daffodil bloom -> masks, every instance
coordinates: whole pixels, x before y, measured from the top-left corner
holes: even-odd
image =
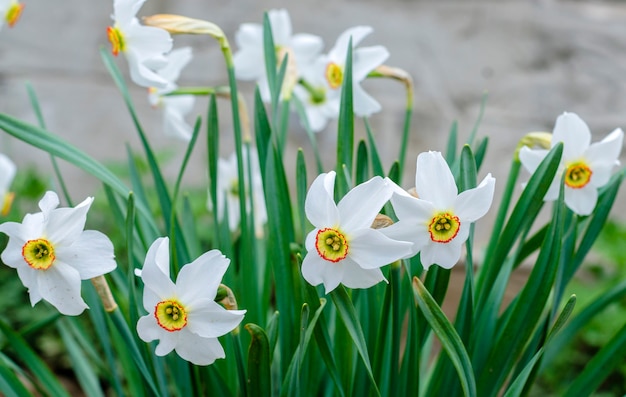
[[[565,203],[571,210],[580,215],[589,215],[595,207],[598,199],[598,189],[608,182],[613,168],[619,164],[618,160],[623,142],[623,132],[619,127],[599,142],[590,145],[591,133],[586,123],[576,114],[566,112],[557,118],[552,137],[551,148],[559,142],[563,142],[563,152],[558,171],[544,198],[545,202],[558,199],[561,180],[564,174],[564,197]],[[547,154],[549,150],[541,149],[531,149],[525,146],[519,151],[519,157],[522,164],[529,172],[533,173]]]
[[[43,298],[65,315],[79,315],[87,306],[81,296],[81,280],[90,279],[112,271],[116,266],[114,259],[113,246],[110,240],[101,232],[84,229],[87,213],[94,198],[89,197],[74,208],[57,208],[60,202],[56,193],[48,191],[39,203],[40,212],[26,215],[21,223],[7,222],[0,225],[0,231],[8,235],[9,239],[8,244],[1,257],[5,264],[16,269],[22,282],[28,289],[32,306]]]
[[[242,321],[246,310],[227,310],[214,301],[220,282],[230,262],[219,250],[212,250],[205,253],[189,264],[184,265],[179,272],[175,283],[171,280],[169,270],[169,238],[158,238],[148,250],[140,277],[144,281],[143,304],[148,314],[140,318],[137,324],[137,331],[140,338],[146,342],[160,340],[155,352],[159,356],[163,356],[174,350],[182,358],[196,365],[210,365],[218,358],[225,358],[225,353],[217,338],[231,331]]]
[[[13,27],[15,23],[19,20],[25,4],[19,2],[15,0],[0,0],[0,29],[6,23],[9,27]]]
[[[240,219],[239,189],[237,161],[236,153],[234,151],[227,160],[221,159],[218,160],[217,201],[217,208],[219,219],[222,220],[226,214],[228,215],[229,229],[234,232],[239,227]],[[263,227],[267,221],[267,213],[262,180],[257,152],[253,149],[249,151],[248,150],[246,145],[243,150],[244,160],[244,175],[247,180],[248,169],[247,165],[248,151],[250,156],[252,180],[251,189],[249,181],[245,183],[247,194],[251,193],[254,206],[252,212],[248,207],[248,213],[254,213],[255,229],[257,235],[263,235]],[[209,196],[208,206],[209,210],[214,209]]]
[[[303,68],[310,67],[323,48],[323,42],[320,37],[309,34],[292,34],[292,27],[289,13],[284,9],[273,9],[268,12],[268,17],[270,22],[274,44],[277,52],[277,58],[280,62],[280,55],[289,53],[290,60],[294,63],[296,73],[291,79],[297,79]],[[243,23],[234,36],[239,50],[234,54],[233,59],[237,78],[243,80],[253,80],[257,81],[262,98],[266,102],[270,100],[270,92],[266,74],[263,35],[263,28],[261,24],[249,23]]]
[[[468,238],[471,224],[486,214],[492,203],[495,184],[495,180],[489,173],[477,187],[459,193],[453,176],[441,153],[433,151],[419,154],[417,161],[415,188],[416,197],[396,186],[391,201],[395,213],[399,220],[393,225],[381,230],[391,238],[407,240],[413,243],[411,257],[419,252],[424,270],[435,264],[448,269],[454,266],[460,259],[463,244]]]
[[[357,48],[358,44],[374,30],[368,26],[357,26],[347,30],[340,35],[335,44],[328,54],[320,56],[315,62],[314,67],[317,74],[323,76],[329,91],[329,95],[339,96],[343,82],[345,70],[345,61],[351,38],[353,48],[352,69],[354,113],[359,116],[367,116],[381,110],[380,104],[363,89],[360,84],[372,70],[381,65],[388,58],[389,54],[386,48],[382,46],[374,46]]]
[[[336,173],[330,172],[319,175],[310,187],[305,203],[306,216],[315,228],[307,235],[306,242],[307,253],[302,264],[302,274],[305,280],[313,285],[324,284],[326,293],[332,291],[341,283],[350,288],[368,288],[382,281],[386,281],[380,268],[410,254],[411,243],[404,241],[396,241],[386,236],[378,229],[370,228],[382,207],[392,194],[389,184],[382,178],[376,177],[353,188],[337,205],[334,201],[334,185]]]
[[[152,106],[162,108],[163,112],[163,120],[165,135],[187,141],[191,140],[192,128],[183,118],[192,110],[195,100],[194,95],[181,95],[165,96],[177,88],[176,80],[179,78],[181,71],[192,59],[192,50],[189,46],[171,51],[168,56],[168,64],[156,73],[168,82],[167,87],[160,89],[155,87],[149,88],[149,100]]]
[[[311,131],[318,132],[324,129],[330,120],[337,119],[339,114],[340,102],[340,96],[332,93],[326,84],[323,75],[309,72],[305,72],[300,83],[294,87],[294,94],[303,106],[306,118]]]
[[[14,194],[10,191],[10,187],[16,172],[16,166],[8,157],[0,153],[0,214],[7,215],[11,207]]]
[[[115,0],[113,17],[114,25],[107,28],[108,38],[112,45],[112,52],[116,57],[120,52],[124,53],[129,63],[131,79],[140,86],[149,87],[166,88],[168,81],[154,71],[163,67],[168,63],[164,54],[168,53],[172,46],[172,38],[166,30],[154,27],[141,25],[135,15],[146,0]]]

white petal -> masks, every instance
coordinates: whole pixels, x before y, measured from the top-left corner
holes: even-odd
[[[153,63],[155,58],[162,69],[166,66],[167,60],[164,55],[172,49],[172,39],[169,33],[163,29],[155,27],[141,25],[137,23],[132,26],[126,33],[127,46],[129,47],[126,51],[131,51],[138,55],[142,60],[146,60]]]
[[[306,63],[311,63],[319,55],[323,48],[323,41],[319,36],[308,34],[297,34],[292,37],[290,46],[294,53],[299,69]]]
[[[182,358],[196,365],[211,365],[216,359],[225,357],[225,352],[217,338],[205,338],[183,329],[180,339],[175,348],[178,355]]]
[[[125,54],[128,61],[131,79],[135,83],[143,87],[152,87],[162,89],[168,86],[168,81],[146,66],[144,62],[145,60],[129,49]]]
[[[188,315],[188,322],[187,326],[191,332],[203,337],[214,338],[224,335],[236,328],[243,319],[246,310],[227,310],[215,302],[211,300],[204,302],[204,306],[190,309]]]
[[[134,19],[136,14],[146,0],[114,0],[114,19],[119,25],[124,27],[130,25],[131,21]]]
[[[283,46],[288,45],[292,32],[292,28],[289,14],[286,9],[273,9],[268,12],[268,16],[270,23],[272,31],[272,36],[275,46]]]
[[[325,289],[325,293],[327,294],[338,286],[343,278],[344,272],[344,267],[342,264],[343,261],[335,263],[324,260],[318,255],[316,251],[309,251],[303,260],[301,269],[303,278],[310,284],[316,286],[323,282]]]
[[[158,71],[157,73],[167,80],[172,82],[177,81],[183,68],[190,62],[193,57],[192,51],[192,47],[183,47],[176,49],[172,50],[167,57],[168,61],[167,65]]]
[[[83,280],[90,279],[113,271],[116,267],[116,263],[114,259],[114,250],[113,245],[107,236],[98,231],[86,230],[69,246],[59,246],[55,252],[57,260],[63,261],[77,270]]]
[[[384,63],[389,56],[388,50],[383,46],[373,46],[369,47],[358,48],[354,51],[353,66],[353,82],[359,82],[363,80],[367,77],[368,73]]]
[[[182,331],[172,332],[165,331],[160,334],[159,343],[154,351],[157,356],[163,356],[168,354],[178,346],[183,338]],[[188,331],[186,334],[190,334]]]
[[[352,38],[352,47],[354,48],[368,35],[374,30],[368,26],[356,26],[348,29],[341,34],[337,40],[333,48],[329,51],[328,56],[335,63],[343,64],[345,61],[350,40]]]
[[[349,258],[344,261],[345,271],[342,283],[349,288],[368,288],[382,281],[387,281],[379,268],[369,269],[364,269],[360,267],[354,262],[350,261]]]
[[[264,55],[260,49],[246,49],[239,51],[233,55],[233,61],[237,78],[243,80],[256,80],[265,74]]]
[[[405,195],[394,192],[394,193],[390,199],[395,213],[399,220],[403,221],[405,220],[409,220],[414,223],[419,224],[423,223],[428,224],[433,215],[437,209],[428,201],[416,198],[407,194]]]
[[[320,174],[313,182],[307,194],[305,201],[305,212],[309,221],[317,228],[324,227],[329,227],[336,226],[339,221],[339,211],[334,201],[333,195],[334,191],[335,171],[330,171],[332,172]]]
[[[188,142],[191,138],[193,131],[192,126],[185,121],[184,116],[190,112],[193,107],[196,98],[192,95],[182,95],[180,96],[163,97],[164,105],[164,131],[165,135]]]
[[[419,154],[417,159],[415,188],[419,198],[430,202],[438,209],[444,210],[449,209],[453,206],[458,192],[455,180],[449,167],[440,152],[429,151]]]
[[[5,155],[0,153],[0,199],[8,191],[13,180],[17,169],[15,164]]]
[[[354,113],[361,117],[365,117],[369,116],[374,113],[379,112],[382,108],[380,104],[371,96],[356,82],[353,87]]]
[[[542,149],[531,149],[525,146],[520,149],[519,154],[519,158],[523,167],[531,174],[535,172],[539,165],[548,154],[548,150]]]
[[[588,185],[586,187],[577,189],[565,188],[565,195],[564,199],[567,206],[573,211],[579,215],[585,216],[591,214],[597,203],[598,193],[595,187]]]
[[[150,342],[161,338],[165,330],[159,326],[152,312],[147,315],[143,316],[138,320],[136,328],[139,337],[145,342]]]
[[[417,224],[410,220],[401,220],[386,228],[380,229],[380,232],[391,239],[399,241],[407,241],[412,243],[411,249],[409,253],[401,258],[403,259],[412,257],[431,241],[426,224]]]
[[[146,288],[151,289],[153,293],[163,299],[171,298],[175,293],[175,286],[169,277],[169,240],[166,236],[165,238],[159,238],[152,244],[147,253],[142,270],[141,276]],[[150,312],[154,307],[151,300],[148,302],[144,300],[144,307]]]
[[[367,181],[350,190],[342,199],[337,206],[340,216],[341,229],[348,234],[364,228],[369,228],[384,204],[388,201],[392,194],[391,188],[379,175]]]
[[[51,241],[56,246],[61,246],[71,244],[80,236],[83,231],[86,220],[87,213],[94,198],[89,197],[74,208],[59,208],[54,210],[49,213],[46,228],[47,236],[44,237]]]
[[[474,222],[484,216],[491,206],[493,199],[495,184],[495,179],[489,173],[477,187],[461,192],[457,198],[454,206],[455,214],[459,217],[461,221],[470,222]]]
[[[356,238],[350,239],[348,257],[358,264],[361,268],[368,269],[380,268],[410,254],[411,252],[412,243],[405,241],[399,241],[393,240],[377,230],[371,229],[362,229]]]
[[[55,192],[51,191],[47,191],[44,196],[39,202],[39,206],[44,216],[44,220],[48,218],[50,212],[57,208],[59,204],[59,200],[58,196]]]
[[[219,250],[212,250],[205,253],[189,264],[182,267],[178,275],[176,284],[177,294],[186,305],[193,306],[195,300],[213,300],[216,296],[218,287],[221,282],[230,262]]]
[[[609,181],[612,174],[612,171],[615,166],[615,164],[600,163],[602,164],[597,164],[593,166],[591,178],[588,185],[595,187],[593,188],[598,188],[604,186]]]
[[[38,292],[43,298],[57,308],[62,314],[69,315],[79,315],[88,307],[82,298],[80,293],[81,289],[81,283],[78,271],[70,266],[57,260],[50,268],[45,271],[40,271],[37,276]]]
[[[584,157],[592,164],[593,170],[595,173],[595,164],[610,164],[611,166],[616,165],[622,148],[624,132],[618,128],[604,138],[602,141],[591,144],[585,153]]]
[[[576,113],[565,113],[558,117],[554,129],[552,140],[552,148],[558,142],[563,142],[563,159],[567,160],[580,157],[589,146],[591,139],[591,134],[587,125]]]
[[[420,259],[421,257],[421,262],[425,270],[429,268],[432,264],[436,264],[443,268],[450,269],[459,261],[462,249],[462,241],[456,239],[446,244],[440,243],[435,243],[429,244],[421,250]]]
[[[15,237],[10,236],[7,245],[1,255],[2,262],[8,266],[13,268],[17,268],[23,266],[28,267],[22,255],[22,249],[25,243],[25,241]],[[12,224],[21,225],[13,222],[7,222],[7,223],[0,225],[0,231],[7,233],[2,227],[10,223]]]

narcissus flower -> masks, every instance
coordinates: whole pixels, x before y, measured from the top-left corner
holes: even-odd
[[[372,70],[381,65],[388,58],[389,54],[386,48],[382,46],[374,46],[357,48],[358,44],[374,30],[368,26],[357,26],[347,30],[340,35],[335,44],[328,54],[320,56],[315,62],[315,73],[323,76],[329,91],[328,95],[334,95],[339,96],[343,82],[345,69],[345,62],[350,40],[352,38],[353,56],[352,60],[353,82],[353,91],[354,113],[359,116],[367,116],[381,110],[380,104],[363,89],[360,84]]]
[[[117,56],[120,52],[124,53],[128,61],[132,80],[140,86],[149,87],[166,88],[168,81],[154,71],[166,66],[167,60],[165,55],[172,47],[172,38],[166,30],[154,27],[141,25],[135,15],[146,0],[115,0],[113,17],[114,25],[107,28],[108,38],[112,45],[112,53]]]
[[[309,34],[292,34],[292,27],[289,13],[284,9],[273,9],[268,12],[278,62],[285,54],[289,54],[289,59],[293,62],[294,75],[290,79],[296,81],[303,68],[310,67],[323,48],[323,42],[320,37]],[[253,80],[257,81],[261,95],[264,101],[270,101],[270,92],[267,80],[263,39],[263,25],[254,23],[244,23],[239,28],[235,35],[238,50],[233,57],[237,78],[244,80]]]
[[[410,254],[411,243],[404,241],[397,241],[387,237],[379,230],[370,227],[382,207],[392,194],[392,190],[386,181],[378,176],[353,188],[337,205],[334,201],[334,193],[335,171],[319,175],[310,187],[305,203],[306,216],[315,228],[306,238],[307,253],[302,264],[302,274],[305,280],[313,285],[324,284],[326,293],[332,291],[341,283],[350,288],[368,288],[385,279],[380,268]]]
[[[557,118],[552,137],[551,148],[559,142],[563,142],[563,152],[558,171],[543,200],[550,201],[557,199],[559,194],[560,182],[564,173],[564,197],[565,203],[571,210],[580,215],[589,215],[595,207],[598,199],[598,189],[608,182],[613,168],[619,164],[618,160],[623,142],[623,132],[619,127],[599,142],[590,145],[591,133],[586,123],[576,114],[566,112]],[[533,173],[547,154],[549,150],[541,149],[531,149],[525,146],[519,151],[519,157],[522,164],[529,172]]]
[[[415,184],[415,192],[419,199],[396,186],[391,202],[399,221],[393,225],[381,230],[389,237],[413,242],[411,256],[419,252],[424,269],[428,269],[431,265],[436,264],[444,268],[451,268],[457,263],[461,255],[462,245],[468,238],[471,224],[485,215],[491,205],[493,199],[495,180],[489,173],[476,188],[459,193],[453,176],[441,153],[432,151],[418,155]]]
[[[19,2],[15,0],[0,0],[0,29],[6,23],[9,27],[13,27],[15,23],[19,20],[25,4]]]
[[[1,257],[5,264],[16,269],[22,282],[28,289],[32,306],[42,299],[48,301],[64,315],[78,315],[87,307],[81,296],[81,280],[90,279],[108,273],[116,268],[112,242],[103,234],[97,231],[83,230],[86,220],[86,215],[94,198],[88,198],[74,208],[56,208],[59,204],[58,196],[53,192],[47,192],[39,203],[40,212],[26,215],[21,223],[9,222],[0,225],[0,231],[9,236],[8,244]]]
[[[329,120],[337,119],[339,115],[340,101],[340,96],[331,92],[326,83],[323,75],[320,73],[305,72],[302,79],[299,84],[294,87],[294,94],[302,105],[311,131],[318,132],[325,128]]]
[[[182,358],[196,365],[210,365],[218,358],[225,358],[225,353],[217,338],[233,330],[242,320],[246,310],[227,310],[214,301],[220,282],[228,267],[230,261],[217,250],[212,250],[202,255],[193,262],[182,267],[175,283],[170,278],[169,267],[169,238],[159,238],[152,244],[147,253],[141,275],[144,285],[143,304],[148,314],[140,318],[137,324],[137,331],[140,338],[146,342],[160,340],[155,352],[159,356],[163,356],[174,350]]]
[[[16,166],[8,157],[0,153],[0,214],[5,215],[9,212],[13,199],[14,194],[10,191],[10,187],[16,172]]]
[[[218,160],[217,201],[217,208],[219,219],[223,220],[227,212],[228,217],[229,229],[234,232],[239,227],[240,217],[239,190],[237,160],[236,154],[234,151],[227,160],[221,158]],[[252,176],[252,183],[246,182],[245,184],[248,194],[252,193],[252,198],[254,207],[252,212],[248,207],[248,213],[254,213],[255,230],[257,235],[262,235],[263,231],[263,227],[267,221],[267,212],[258,156],[256,150],[253,149],[249,151],[251,164],[250,168]],[[248,148],[244,146],[243,154],[244,156],[244,174],[247,179]],[[211,211],[214,208],[209,195],[208,207]]]
[[[186,141],[191,140],[192,128],[183,118],[192,110],[195,100],[194,95],[177,95],[167,96],[165,95],[177,89],[176,81],[180,75],[181,70],[192,60],[192,49],[189,47],[183,47],[172,51],[168,56],[168,64],[156,73],[168,82],[167,86],[162,89],[151,87],[149,91],[149,100],[152,106],[162,108],[163,112],[163,119],[164,131],[166,135]]]

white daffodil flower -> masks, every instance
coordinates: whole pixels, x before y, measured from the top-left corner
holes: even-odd
[[[137,84],[144,87],[166,88],[168,81],[154,71],[163,67],[168,63],[164,54],[168,53],[172,47],[172,38],[166,30],[154,27],[141,25],[135,15],[146,0],[114,0],[113,26],[107,28],[108,38],[112,45],[112,53],[116,56],[121,52],[125,54],[129,64],[131,79]]]
[[[619,127],[599,142],[590,145],[591,133],[586,123],[576,114],[566,112],[557,118],[552,137],[551,148],[559,142],[563,142],[563,152],[558,171],[543,200],[548,201],[557,200],[559,193],[561,179],[564,173],[564,197],[565,203],[571,210],[580,215],[589,215],[595,208],[598,197],[598,189],[609,181],[613,168],[619,164],[618,160],[622,147],[624,133]],[[534,172],[547,154],[549,150],[541,149],[531,149],[525,146],[519,151],[519,157],[522,164],[530,173]]]
[[[381,110],[381,105],[362,88],[360,84],[372,70],[381,65],[388,58],[389,53],[384,46],[374,46],[357,48],[358,44],[369,34],[374,30],[368,26],[357,26],[347,30],[340,35],[335,44],[328,54],[320,56],[314,63],[315,73],[324,77],[330,95],[339,96],[344,78],[345,62],[349,44],[352,37],[353,56],[352,61],[353,99],[354,113],[359,116],[368,116]]]
[[[222,220],[226,214],[226,207],[228,216],[229,228],[232,232],[236,231],[239,226],[240,220],[240,214],[238,172],[236,152],[233,152],[230,157],[226,160],[220,158],[218,161],[217,200],[217,208],[219,219]],[[264,194],[263,185],[258,156],[256,151],[253,147],[249,152],[251,161],[252,187],[250,191],[250,184],[247,180],[245,184],[248,194],[251,190],[254,207],[253,210],[256,235],[263,235],[263,227],[267,221],[267,212]],[[246,179],[247,177],[247,159],[248,155],[247,146],[244,146],[243,154],[244,156],[244,173]],[[209,200],[207,204],[210,211],[214,208],[209,195]],[[250,208],[247,213],[251,213]]]
[[[57,208],[60,202],[56,193],[48,191],[39,203],[40,212],[26,215],[21,223],[7,222],[0,225],[0,231],[9,236],[8,244],[1,256],[4,263],[16,269],[22,282],[28,289],[30,300],[33,306],[43,298],[65,315],[78,315],[88,307],[81,296],[81,280],[90,279],[112,271],[116,266],[114,259],[113,246],[108,237],[98,231],[84,230],[87,213],[93,200],[91,196],[74,208]]]
[[[305,203],[306,216],[315,228],[306,238],[307,253],[302,264],[302,274],[305,280],[313,285],[324,284],[326,294],[333,290],[341,283],[350,288],[368,288],[382,281],[386,281],[380,268],[408,255],[412,244],[405,241],[396,241],[384,235],[380,230],[371,228],[372,223],[382,207],[392,194],[392,190],[386,181],[378,176],[353,188],[337,205],[334,201],[334,185],[336,173],[331,172],[319,175],[310,187]]]
[[[19,2],[15,0],[0,0],[0,29],[6,23],[9,27],[13,27],[15,23],[19,20],[25,4]]]
[[[291,77],[297,81],[299,73],[305,68],[310,67],[323,48],[323,42],[320,37],[309,34],[292,34],[292,27],[289,13],[284,9],[274,9],[267,12],[270,23],[275,47],[278,55],[288,53],[291,60],[295,65],[296,75]],[[262,98],[266,102],[270,100],[270,93],[265,65],[265,60],[263,38],[263,25],[254,23],[243,23],[234,36],[239,50],[234,54],[233,59],[237,78],[243,80],[253,80],[257,81]],[[280,56],[276,57],[280,63]]]
[[[16,166],[8,157],[0,153],[0,214],[5,215],[9,212],[13,199],[14,194],[10,191],[10,187],[16,173]]]
[[[168,82],[165,88],[160,89],[155,87],[149,88],[149,101],[153,107],[163,108],[163,118],[164,132],[168,136],[180,139],[187,142],[191,139],[192,133],[192,127],[186,122],[184,118],[193,108],[195,97],[192,95],[181,95],[165,96],[178,88],[176,82],[179,77],[182,70],[192,59],[192,49],[189,47],[172,50],[167,57],[168,61],[167,65],[161,69],[157,71],[158,75]]]
[[[246,310],[227,310],[214,301],[220,282],[230,262],[219,250],[212,250],[200,256],[193,262],[182,267],[175,283],[170,278],[169,238],[158,238],[148,250],[140,277],[144,281],[143,304],[148,314],[140,318],[137,324],[137,331],[140,338],[146,342],[160,340],[155,352],[159,356],[163,356],[174,350],[182,358],[196,365],[210,365],[218,358],[225,358],[225,353],[217,338],[230,332],[242,321]]]
[[[328,87],[322,74],[318,74],[306,72],[303,75],[303,79],[299,84],[294,87],[294,94],[303,106],[310,129],[315,132],[319,132],[325,128],[329,120],[337,119],[339,115],[340,101],[340,96],[332,93]]]
[[[447,269],[453,267],[460,259],[463,244],[468,238],[471,224],[486,214],[492,203],[494,192],[495,180],[489,173],[477,187],[459,193],[453,176],[441,153],[432,151],[418,155],[415,184],[417,198],[396,186],[391,200],[398,222],[381,230],[389,237],[413,242],[411,257],[419,252],[424,270],[435,264]]]

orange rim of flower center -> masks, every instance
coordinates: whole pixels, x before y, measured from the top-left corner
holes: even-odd
[[[22,13],[24,6],[25,5],[17,2],[14,2],[9,8],[6,13],[5,16],[5,20],[6,20],[9,27],[13,27],[17,22],[19,19]]]
[[[593,172],[585,163],[581,162],[569,164],[565,172],[565,177],[564,179],[566,186],[574,189],[578,189],[582,188],[587,185],[590,181]]]
[[[187,312],[184,306],[176,299],[170,299],[159,302],[155,307],[154,315],[159,326],[160,326],[167,331],[172,332],[179,331],[187,325]]]
[[[439,243],[447,243],[453,240],[457,235],[460,229],[461,224],[458,217],[446,212],[436,214],[433,217],[429,225],[429,233],[432,241]]]
[[[22,248],[22,255],[24,259],[31,268],[38,270],[47,270],[52,266],[55,260],[54,248],[51,242],[45,239],[41,238],[40,239],[30,240],[26,242]]]
[[[117,27],[113,27],[109,26],[107,29],[107,35],[110,42],[112,46],[112,55],[117,56],[121,50],[123,53],[125,50],[125,42],[124,37],[121,31]]]
[[[343,81],[343,71],[341,67],[337,64],[333,62],[329,62],[326,68],[325,76],[329,85],[332,89],[339,89]]]
[[[348,254],[348,242],[344,234],[339,231],[340,230],[330,228],[319,229],[316,236],[315,245],[317,251],[321,258],[334,263],[338,262],[346,258]]]

